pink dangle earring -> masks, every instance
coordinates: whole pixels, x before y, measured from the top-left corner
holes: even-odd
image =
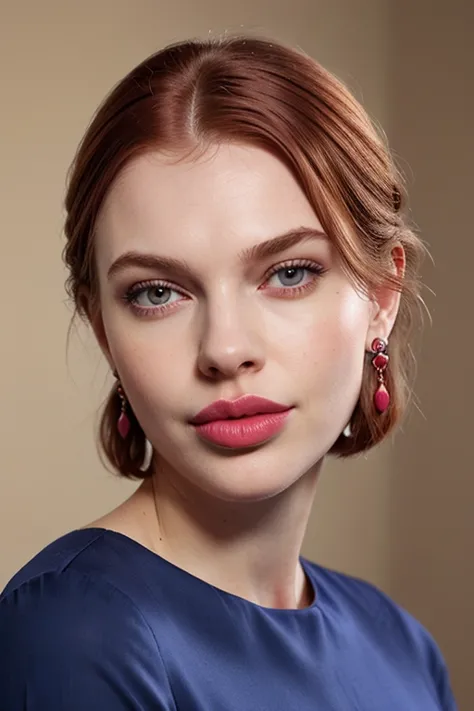
[[[384,376],[389,360],[389,356],[387,352],[387,342],[380,338],[375,338],[372,343],[371,347],[371,351],[373,355],[371,362],[377,373],[378,387],[374,395],[374,401],[375,407],[379,413],[383,413],[388,409],[390,402],[390,396],[385,385],[385,380]]]
[[[130,430],[130,421],[126,413],[127,403],[126,397],[123,391],[120,380],[117,385],[117,393],[121,401],[121,411],[119,417],[117,421],[117,429],[121,437],[124,439],[126,438]]]

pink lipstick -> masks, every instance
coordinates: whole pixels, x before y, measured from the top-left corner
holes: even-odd
[[[204,439],[217,445],[229,448],[242,448],[254,446],[263,443],[278,434],[283,428],[290,413],[293,408],[267,399],[251,395],[247,395],[232,401],[219,400],[200,411],[191,421],[198,435]]]

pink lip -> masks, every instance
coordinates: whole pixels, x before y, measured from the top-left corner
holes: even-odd
[[[218,400],[200,411],[191,422],[194,426],[199,436],[215,444],[226,447],[235,448],[254,446],[267,440],[279,433],[283,428],[290,411],[294,408],[260,397],[247,395],[233,401]]]
[[[280,413],[290,409],[288,405],[284,405],[264,398],[252,395],[245,395],[237,399],[230,401],[221,399],[212,403],[199,412],[192,420],[192,424],[198,425],[217,420],[223,420],[231,418],[237,418],[259,414],[276,413]]]

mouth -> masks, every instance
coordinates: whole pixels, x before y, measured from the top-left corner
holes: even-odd
[[[272,439],[282,432],[294,407],[254,396],[245,396],[234,401],[217,401],[200,412],[191,422],[197,434],[200,438],[218,446],[233,449],[239,449],[257,446]]]
[[[235,400],[218,400],[203,409],[191,420],[191,424],[196,425],[200,425],[219,420],[237,420],[256,415],[260,415],[281,413],[291,409],[291,406],[267,399],[259,396],[251,395],[245,395]]]

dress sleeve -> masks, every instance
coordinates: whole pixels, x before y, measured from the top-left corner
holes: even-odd
[[[159,711],[177,711],[157,642],[149,625],[136,605],[123,593],[105,581],[92,579],[75,571],[69,570],[60,573],[47,573],[22,585],[0,600],[0,710],[5,711]]]

